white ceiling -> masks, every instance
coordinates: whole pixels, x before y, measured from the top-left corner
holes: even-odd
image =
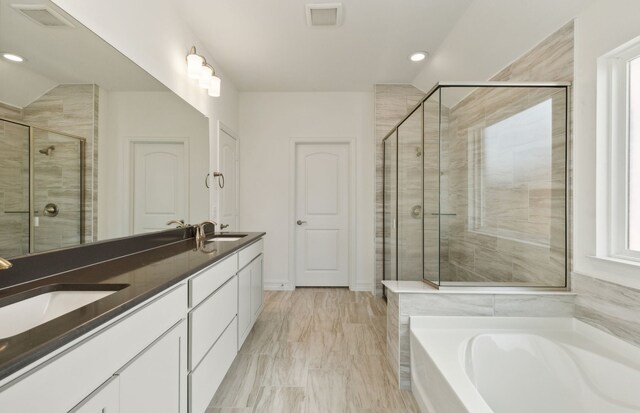
[[[180,5],[183,18],[190,24],[194,34],[214,56],[209,56],[220,65],[241,91],[371,91],[375,83],[410,83],[416,76],[424,63],[413,63],[408,60],[408,55],[415,50],[435,51],[457,20],[464,12],[472,0],[343,0],[343,24],[339,27],[307,27],[305,17],[305,4],[324,2],[320,0],[273,0],[269,1],[249,0],[222,1],[191,0]]]
[[[96,84],[107,90],[120,91],[166,91],[167,88],[96,35],[73,19],[52,3],[46,0],[0,0],[0,51],[18,54],[27,59],[24,63],[9,62],[3,59],[0,63],[0,101],[19,107],[24,107],[58,84]],[[46,4],[66,17],[74,23],[75,27],[47,28],[31,21],[12,8],[11,4]]]

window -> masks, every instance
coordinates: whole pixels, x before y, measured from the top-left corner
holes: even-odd
[[[607,193],[609,217],[608,225],[609,233],[606,255],[614,258],[640,261],[640,40],[635,40],[603,57],[604,66],[600,66],[601,70],[606,70],[607,90],[606,112],[604,106],[600,107],[599,119],[605,122],[609,149],[608,170],[609,176]]]
[[[627,213],[628,217],[627,236],[628,242],[627,249],[636,252],[640,252],[640,57],[636,57],[628,63],[628,82],[629,86],[628,91],[629,98],[628,121],[629,125],[628,144],[628,206]]]

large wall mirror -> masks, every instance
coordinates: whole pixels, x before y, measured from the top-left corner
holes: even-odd
[[[22,1],[0,0],[0,151],[0,256],[7,258],[122,236],[167,229],[166,223],[174,218],[196,223],[207,218],[209,209],[208,193],[204,183],[209,161],[208,119],[111,46],[49,1]]]

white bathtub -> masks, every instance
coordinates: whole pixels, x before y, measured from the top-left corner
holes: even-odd
[[[640,349],[577,320],[569,318],[435,317],[410,317],[410,338],[412,390],[424,413],[619,413],[640,412]]]

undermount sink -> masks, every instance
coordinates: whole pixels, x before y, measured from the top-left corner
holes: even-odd
[[[213,237],[207,240],[207,242],[230,241],[237,241],[241,239],[247,235],[241,234],[243,235],[234,234],[230,234],[228,235],[216,235]]]
[[[4,338],[19,334],[72,311],[110,295],[127,286],[118,284],[112,285],[78,286],[76,290],[72,285],[52,286],[42,287],[38,289],[21,293],[19,298],[9,297],[3,301],[12,299],[12,303],[0,307],[0,338]]]

